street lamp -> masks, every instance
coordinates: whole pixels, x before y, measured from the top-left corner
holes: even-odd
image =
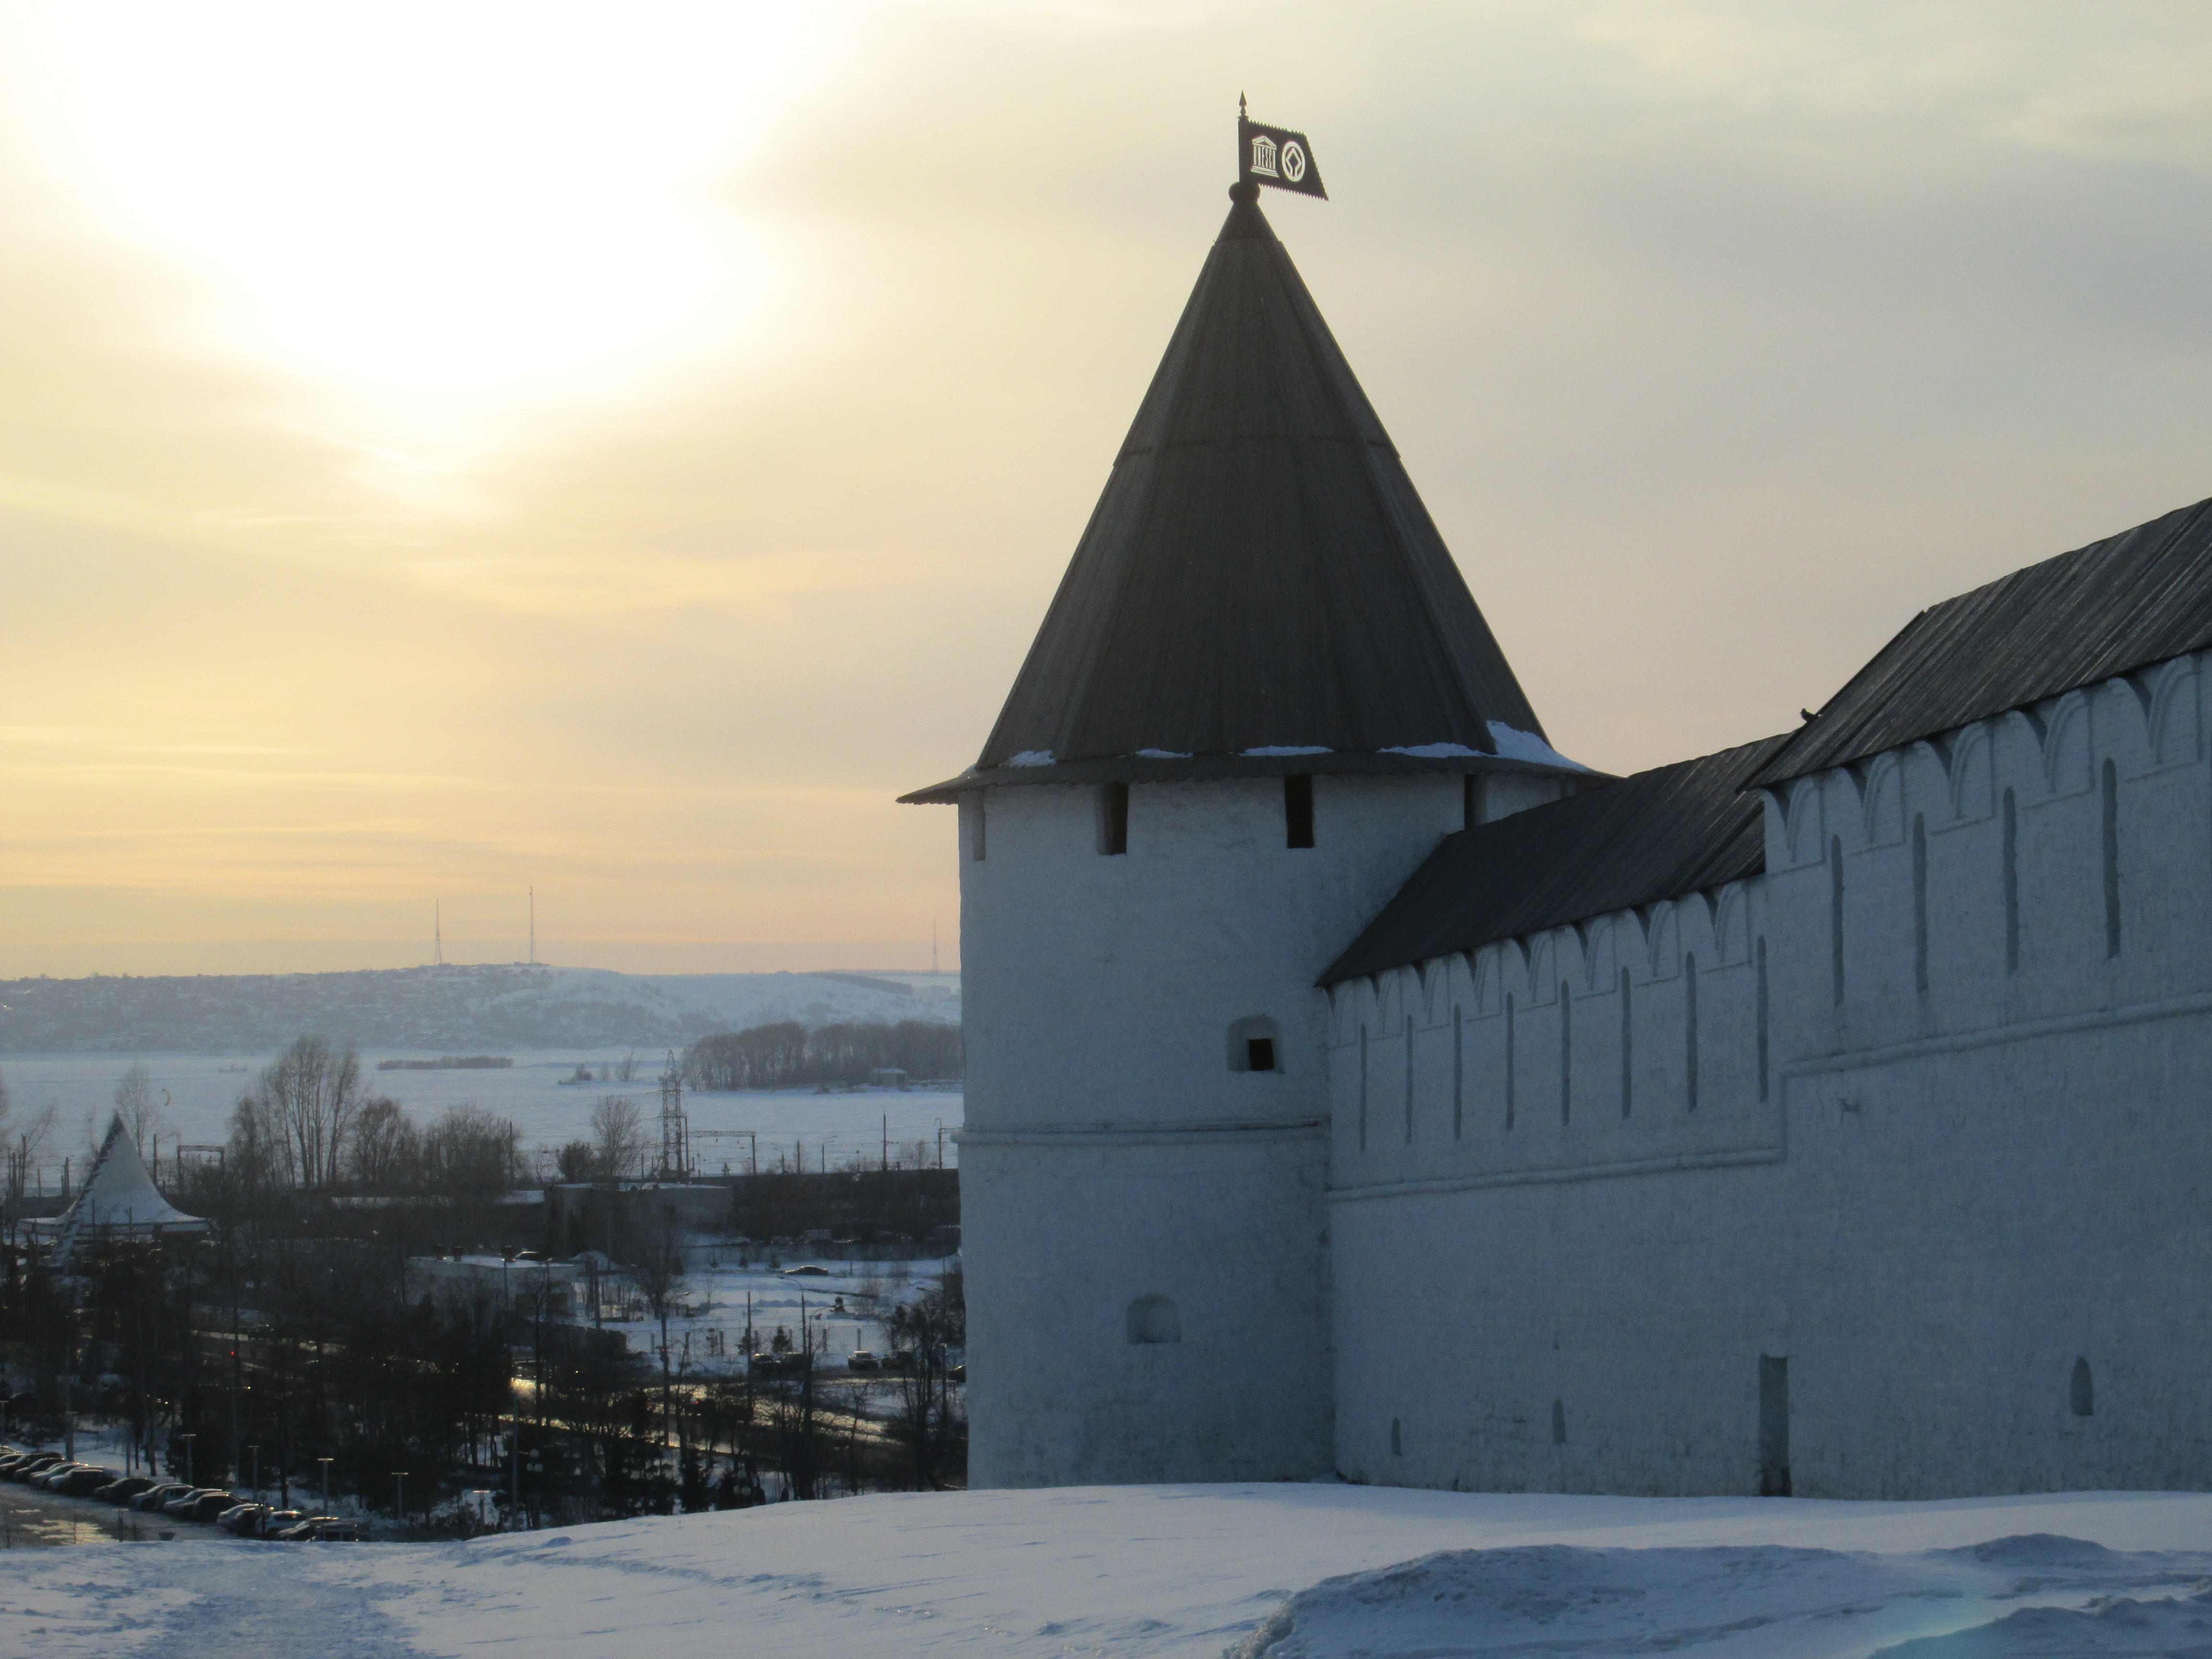
[[[315,1459],[320,1468],[322,1492],[322,1509],[326,1514],[330,1508],[330,1468],[334,1460],[327,1455]]]
[[[249,1443],[247,1449],[252,1455],[252,1491],[254,1501],[259,1502],[260,1488],[258,1478],[258,1443]]]

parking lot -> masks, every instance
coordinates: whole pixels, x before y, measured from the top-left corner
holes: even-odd
[[[95,1535],[120,1540],[152,1539],[220,1528],[238,1536],[310,1541],[356,1540],[364,1535],[359,1522],[304,1510],[278,1510],[221,1487],[192,1488],[179,1482],[158,1482],[149,1477],[122,1478],[115,1469],[63,1461],[57,1455],[0,1447],[0,1538],[10,1537],[20,1523],[26,1543],[58,1544],[93,1541]]]

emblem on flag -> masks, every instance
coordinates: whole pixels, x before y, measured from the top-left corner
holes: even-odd
[[[1241,97],[1238,125],[1239,180],[1307,194],[1327,199],[1327,192],[1312,158],[1310,142],[1303,133],[1252,122],[1243,113]]]

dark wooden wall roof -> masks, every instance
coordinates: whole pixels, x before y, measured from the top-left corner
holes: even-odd
[[[1475,949],[1483,945],[1708,889],[1764,872],[1763,798],[1744,791],[1747,780],[1788,738],[1778,737],[1635,775],[1448,836],[1355,942],[1323,974],[1325,986]]]
[[[1540,737],[1542,729],[1364,394],[1287,254],[1255,202],[1237,201],[1214,245],[1026,661],[966,786],[1023,757],[1035,768],[1018,781],[1060,781],[1054,766],[1118,762],[1142,752],[1213,760],[1207,775],[1255,748],[1319,749],[1301,770],[1357,769],[1340,758],[1450,744],[1480,757],[1497,750],[1491,721]]]
[[[2203,501],[2085,547],[2037,563],[1920,613],[1797,732],[1753,781],[1762,787],[1808,775],[2212,645],[2212,501]]]

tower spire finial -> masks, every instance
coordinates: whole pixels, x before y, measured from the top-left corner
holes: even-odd
[[[1247,105],[1245,94],[1240,91],[1239,102],[1239,116],[1240,121],[1247,118]]]

